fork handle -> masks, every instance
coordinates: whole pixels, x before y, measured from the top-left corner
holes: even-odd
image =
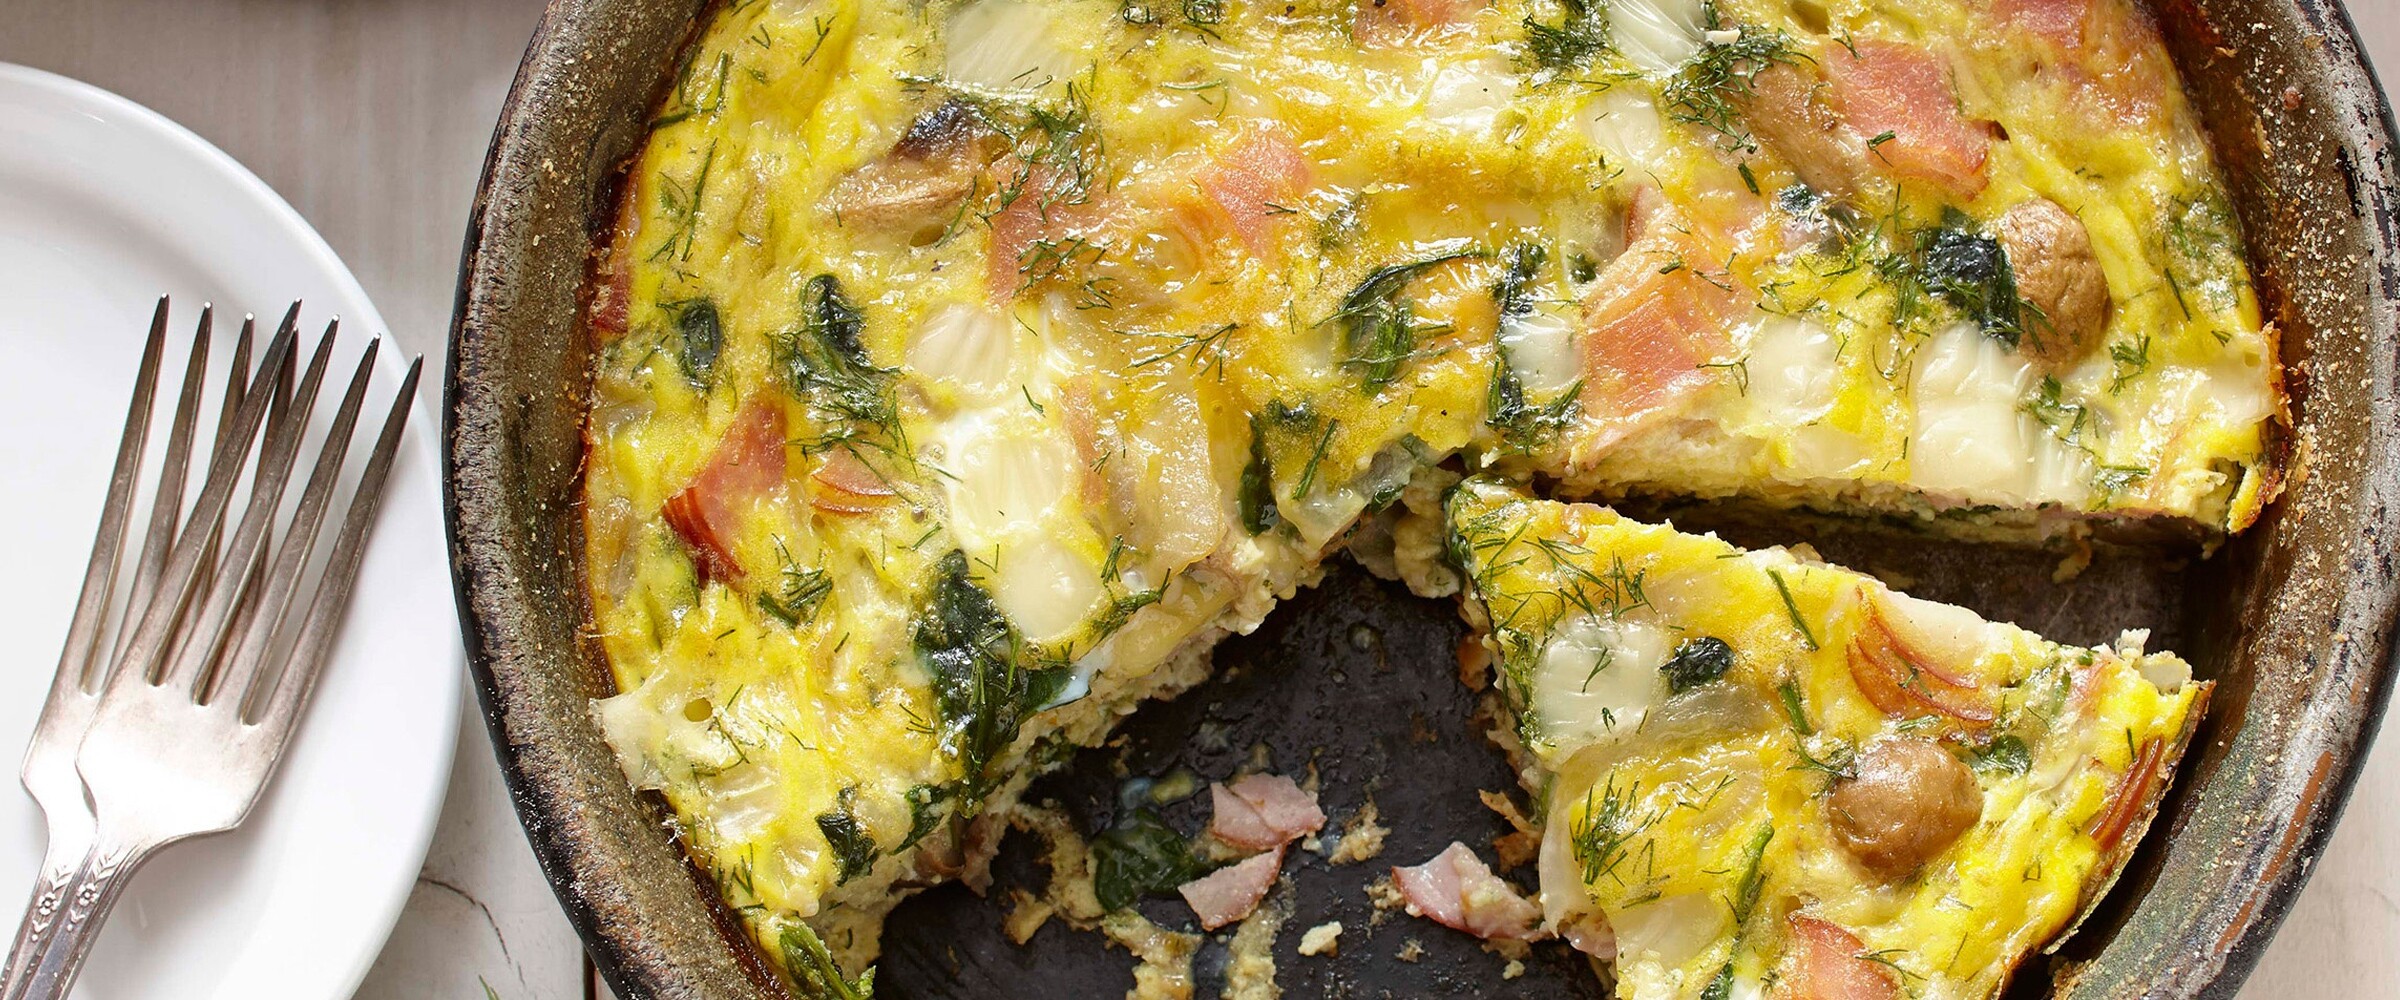
[[[4,972],[0,972],[0,995],[11,995],[35,955],[59,924],[68,898],[68,887],[89,851],[93,840],[90,820],[86,816],[78,829],[62,829],[63,824],[52,822],[44,858],[32,893],[9,950]]]
[[[42,885],[37,889],[36,904],[48,899],[51,905],[47,912],[36,909],[27,912],[28,925],[38,918],[50,921],[49,927],[20,927],[18,941],[29,949],[11,953],[0,1000],[57,1000],[66,996],[101,927],[134,872],[150,855],[155,847],[100,837],[63,877],[46,865]]]

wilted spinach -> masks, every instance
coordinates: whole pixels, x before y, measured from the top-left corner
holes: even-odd
[[[1483,256],[1483,251],[1461,244],[1415,260],[1386,265],[1373,270],[1346,297],[1330,321],[1341,325],[1344,348],[1350,356],[1342,365],[1360,372],[1362,392],[1372,395],[1395,381],[1403,364],[1413,357],[1421,329],[1410,303],[1401,296],[1411,282],[1433,268],[1452,261]]]
[[[976,802],[990,789],[990,763],[1013,743],[1025,718],[1058,692],[1068,673],[1064,668],[1028,669],[1023,641],[989,594],[972,579],[965,554],[954,549],[940,560],[929,598],[915,625],[914,645],[921,663],[931,677],[941,718],[936,732],[943,751],[960,761],[964,772],[961,791],[966,802]]]
[[[1091,852],[1095,893],[1103,910],[1118,910],[1151,893],[1166,891],[1205,874],[1209,868],[1194,855],[1188,839],[1168,826],[1149,808],[1135,808],[1123,813],[1111,828],[1092,841]]]

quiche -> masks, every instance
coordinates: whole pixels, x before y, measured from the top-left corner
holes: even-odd
[[[2113,648],[2071,649],[1955,607],[1926,602],[1790,549],[1743,551],[1717,539],[1628,520],[1605,508],[1535,499],[1506,484],[1477,478],[1459,486],[1446,508],[1448,543],[1471,582],[1469,608],[1516,721],[1512,744],[1530,785],[1548,805],[1538,871],[1545,924],[1588,950],[1613,953],[1620,996],[1991,997],[2009,969],[2064,930],[2103,892],[2146,825],[2210,688],[2173,654],[2141,652],[2142,635],[2127,635]]]
[[[2153,23],[2124,0],[737,0],[712,8],[656,109],[594,268],[587,321],[594,356],[581,515],[591,625],[618,689],[594,707],[633,784],[664,795],[682,841],[775,964],[808,994],[857,993],[885,911],[914,887],[980,875],[1003,814],[1034,773],[1134,708],[1204,678],[1213,639],[1252,628],[1372,516],[1472,471],[1587,500],[1653,493],[1894,520],[1940,537],[2206,547],[2253,522],[2279,484],[2280,371],[2223,186]],[[1438,519],[1374,517],[1394,561],[1436,590],[1462,569]],[[1832,600],[1833,570],[1786,573],[1794,601]],[[2016,943],[2040,943],[2056,922],[2029,909]]]

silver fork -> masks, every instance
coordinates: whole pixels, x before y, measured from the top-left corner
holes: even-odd
[[[329,362],[337,328],[330,323],[295,383],[297,302],[286,314],[254,375],[247,375],[253,327],[246,320],[239,335],[200,492],[185,517],[183,505],[211,336],[211,312],[203,311],[177,400],[152,513],[113,643],[107,643],[114,589],[155,402],[169,302],[162,297],[153,318],[94,547],[56,677],[28,750],[22,780],[45,814],[49,840],[40,877],[0,978],[0,1000],[44,1000],[65,995],[108,912],[135,870],[160,848],[185,838],[233,829],[246,817],[280,760],[338,631],[421,372],[421,359],[412,363],[388,411],[322,568],[304,585],[364,399],[378,345],[367,345],[277,543],[275,526]],[[255,444],[258,452],[247,501],[228,539],[225,530],[234,492]]]

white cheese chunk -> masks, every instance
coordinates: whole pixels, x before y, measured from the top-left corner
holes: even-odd
[[[1428,121],[1464,132],[1478,134],[1490,131],[1502,112],[1508,109],[1518,89],[1518,75],[1508,63],[1496,58],[1486,58],[1446,66],[1436,73],[1427,90],[1423,112]]]
[[[1077,58],[1058,43],[1054,12],[1048,7],[1014,0],[981,0],[958,11],[949,21],[944,76],[955,83],[1000,94],[1029,94],[1066,81],[1082,67]]]
[[[1704,37],[1705,17],[1701,0],[1616,0],[1606,5],[1611,39],[1619,52],[1636,67],[1648,73],[1670,74],[1698,53]]]
[[[1633,732],[1649,710],[1667,697],[1667,686],[1659,670],[1672,653],[1672,638],[1666,631],[1648,623],[1586,615],[1560,622],[1535,667],[1529,701],[1545,747],[1537,749],[1545,758],[1562,759],[1578,748],[1613,738],[1618,732]]]

